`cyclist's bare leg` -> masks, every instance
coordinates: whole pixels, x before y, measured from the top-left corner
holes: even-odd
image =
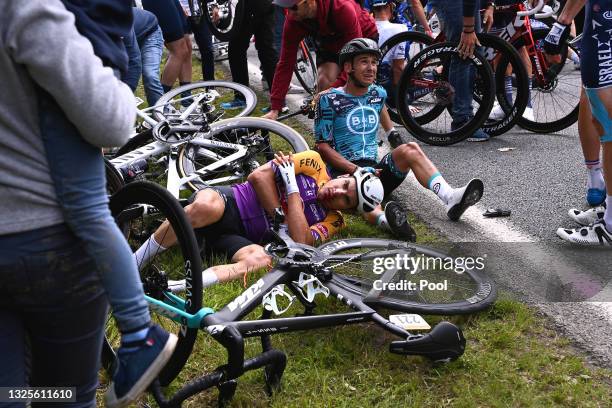
[[[184,83],[191,82],[192,78],[192,44],[189,35],[186,35],[183,37],[188,51],[187,55],[185,55],[178,78],[180,83]]]
[[[414,173],[416,178],[423,187],[428,188],[428,182],[432,175],[438,172],[435,166],[425,154],[417,143],[410,142],[399,146],[393,150],[392,155],[393,160],[399,171],[406,173],[412,170]]]
[[[200,228],[214,223],[220,220],[224,213],[225,209],[225,203],[223,199],[216,190],[206,189],[199,192],[196,197],[195,201],[191,204],[185,207],[185,213],[193,228]],[[176,244],[177,238],[172,228],[166,219],[154,233],[154,240],[164,248],[168,248]]]
[[[583,155],[586,162],[599,161],[601,147],[600,140],[600,134],[596,126],[596,120],[593,118],[586,93],[582,90],[580,98],[578,122],[578,129]]]
[[[163,86],[171,87],[179,76],[181,72],[184,61],[188,58],[190,58],[191,52],[188,48],[184,38],[172,42],[164,43],[169,51],[169,55],[161,78],[161,82]]]
[[[336,79],[340,73],[340,67],[335,63],[331,62],[327,62],[322,64],[318,68],[318,90],[322,91],[328,89],[330,86]]]
[[[209,268],[217,277],[219,282],[225,282],[235,279],[262,268],[268,268],[271,263],[271,258],[264,250],[262,246],[254,244],[242,248],[236,252],[232,258],[232,264],[214,266]]]

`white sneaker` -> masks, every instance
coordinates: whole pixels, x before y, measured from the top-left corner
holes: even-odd
[[[495,99],[494,104],[488,117],[489,119],[494,120],[499,120],[503,119],[506,115],[506,114],[503,110],[500,104]]]
[[[526,107],[523,113],[523,118],[530,121],[534,122],[535,120],[533,109],[532,107]]]
[[[595,245],[612,246],[612,233],[608,232],[604,219],[601,219],[596,221],[592,224],[574,229],[567,229],[559,228],[556,232],[559,237],[564,240],[570,242],[583,245]]]
[[[600,219],[603,219],[606,207],[604,202],[603,205],[592,208],[586,210],[570,209],[568,212],[569,217],[577,223],[584,226],[587,226],[591,224]]]
[[[466,186],[456,189],[455,190],[451,199],[447,205],[447,216],[453,221],[457,221],[469,206],[476,204],[482,197],[484,188],[483,183],[480,179],[472,179]]]

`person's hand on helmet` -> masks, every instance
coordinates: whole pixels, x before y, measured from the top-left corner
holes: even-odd
[[[286,189],[287,196],[293,193],[299,193],[299,189],[297,183],[295,175],[295,169],[292,155],[290,152],[288,156],[279,151],[279,152],[275,154],[275,158],[274,162],[278,167],[281,177],[285,185]]]
[[[358,167],[357,170],[361,169],[362,170],[374,175],[378,177],[380,175],[381,171],[381,169],[376,169],[372,167],[368,166],[364,166],[366,167]]]

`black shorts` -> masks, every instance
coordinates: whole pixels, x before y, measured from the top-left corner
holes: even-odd
[[[383,186],[386,198],[404,181],[408,173],[403,173],[398,170],[393,160],[391,152],[386,155],[378,162],[372,160],[364,159],[353,161],[351,162],[360,167],[371,167],[382,170],[379,176]],[[332,168],[328,165],[332,177],[337,177],[345,173]]]
[[[144,9],[153,13],[157,17],[159,25],[162,31],[163,37],[165,42],[170,42],[177,41],[190,32],[190,27],[185,14],[178,0],[143,0],[142,3]]]
[[[218,193],[224,201],[225,205],[225,209],[223,215],[220,220],[213,224],[200,228],[194,228],[198,242],[205,241],[205,248],[207,255],[225,255],[230,261],[241,248],[254,244],[246,236],[246,232],[242,223],[239,210],[231,186],[209,187]],[[196,192],[189,198],[189,203],[193,202],[198,192]]]
[[[320,47],[317,47],[315,52],[316,56],[316,64],[317,68],[323,64],[325,63],[332,62],[338,65],[339,63],[339,57],[338,53],[330,52],[332,51],[325,50]]]

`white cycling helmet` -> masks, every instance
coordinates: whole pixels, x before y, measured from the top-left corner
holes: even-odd
[[[352,175],[356,179],[356,184],[358,203],[357,210],[361,213],[370,212],[382,202],[384,197],[384,191],[382,183],[379,178],[368,171],[359,167]]]

